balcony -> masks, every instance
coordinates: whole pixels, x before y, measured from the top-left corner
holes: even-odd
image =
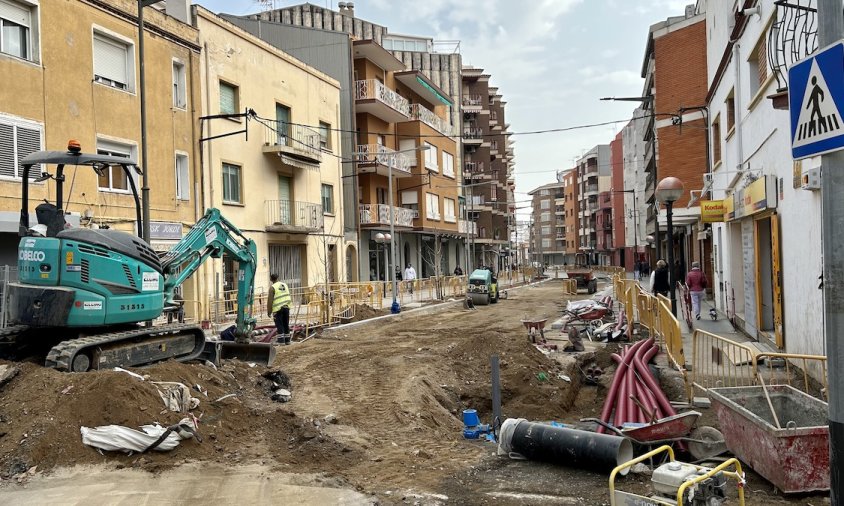
[[[321,205],[307,202],[283,200],[265,200],[266,220],[265,231],[270,232],[297,233],[311,233],[319,231],[323,226],[323,210]]]
[[[596,184],[586,184],[583,188],[583,196],[587,197],[592,196],[596,196],[598,193],[598,185]]]
[[[379,81],[372,79],[368,80],[360,80],[355,82],[355,99],[357,112],[369,113],[389,123],[407,121],[411,113],[410,103],[405,99]]]
[[[390,206],[385,204],[359,204],[360,226],[376,225],[387,226],[390,224]],[[418,217],[418,211],[401,207],[393,207],[393,218],[395,227],[413,227],[413,220]]]
[[[498,141],[496,140],[492,140],[490,146],[490,154],[493,155],[497,155],[498,153]]]
[[[494,111],[490,111],[490,113],[489,122],[490,126],[497,126],[498,124],[498,115],[497,111],[492,110]]]
[[[411,109],[411,120],[415,120],[420,121],[432,128],[441,134],[448,136],[453,136],[453,131],[449,123],[441,118],[431,111],[420,104],[412,104]]]
[[[414,158],[403,153],[399,153],[391,149],[378,144],[357,145],[356,157],[358,173],[376,173],[383,176],[388,176],[391,168],[393,172],[393,177],[399,178],[411,176],[411,168],[414,164]]]
[[[322,152],[320,146],[320,133],[300,125],[293,125],[280,121],[274,122],[264,123],[264,144],[261,150],[265,153],[278,156],[285,165],[306,169],[318,168],[322,158]]]
[[[483,142],[483,129],[477,127],[465,126],[464,125],[462,138],[465,145],[480,146]]]
[[[471,221],[463,220],[458,220],[458,232],[464,234],[477,235],[477,224]]]
[[[485,166],[484,162],[478,162],[468,161],[464,163],[464,174],[470,174],[475,175],[484,174]]]
[[[471,94],[463,96],[462,104],[462,108],[464,112],[471,113],[476,113],[481,111],[483,107],[483,97],[479,94]]]

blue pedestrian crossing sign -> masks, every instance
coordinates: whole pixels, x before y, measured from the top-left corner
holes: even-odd
[[[844,118],[841,113],[844,109],[844,41],[840,41],[802,60],[790,68],[788,73],[789,103],[791,126],[792,156],[795,160],[844,149]]]

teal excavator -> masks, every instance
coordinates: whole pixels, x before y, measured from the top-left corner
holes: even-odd
[[[245,236],[216,209],[210,209],[171,250],[161,257],[141,238],[126,232],[110,229],[73,228],[66,223],[63,196],[66,168],[91,167],[98,175],[114,169],[124,171],[134,199],[138,232],[143,230],[140,201],[133,174],[141,172],[136,163],[127,158],[82,153],[78,143],[71,140],[67,152],[51,151],[37,152],[23,158],[22,197],[19,228],[18,282],[9,284],[9,315],[12,325],[0,331],[0,350],[46,350],[46,365],[60,370],[76,372],[113,367],[141,366],[171,359],[186,361],[210,354],[205,348],[218,346],[211,356],[219,358],[219,344],[207,346],[204,330],[196,325],[179,323],[154,326],[148,323],[162,315],[181,309],[175,291],[209,258],[220,258],[224,253],[234,258],[238,265],[236,337],[239,346],[249,347],[248,355],[270,361],[273,353],[270,345],[247,344],[255,323],[252,312],[256,257],[256,243]],[[28,208],[30,175],[34,168],[56,165],[55,173],[43,171],[31,180],[55,182],[55,202],[46,201],[36,207],[36,225],[31,222]]]

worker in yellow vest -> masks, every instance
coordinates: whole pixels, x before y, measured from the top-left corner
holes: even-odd
[[[267,299],[267,315],[273,317],[276,326],[278,335],[277,342],[286,345],[291,344],[291,339],[289,325],[289,317],[292,298],[287,284],[278,280],[278,275],[274,273],[270,275],[271,285]]]

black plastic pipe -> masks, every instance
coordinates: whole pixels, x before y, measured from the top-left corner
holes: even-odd
[[[583,468],[601,472],[609,472],[619,465],[633,459],[633,449],[630,440],[620,437],[532,422],[509,419],[504,423],[511,427],[502,427],[500,445],[530,460],[543,461],[566,466]],[[513,429],[511,424],[516,424]]]

